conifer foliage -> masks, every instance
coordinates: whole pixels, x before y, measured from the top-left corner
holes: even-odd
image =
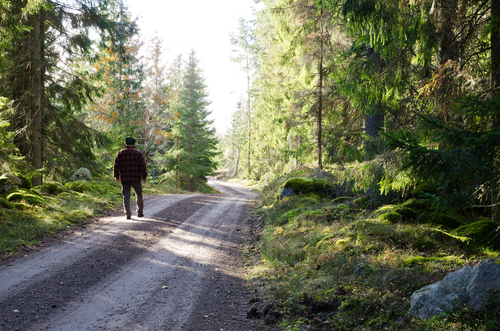
[[[88,127],[81,118],[83,105],[91,101],[97,90],[95,83],[95,72],[89,69],[89,64],[93,61],[92,52],[92,45],[108,42],[115,51],[121,51],[119,42],[135,32],[137,28],[133,21],[118,23],[110,14],[110,10],[115,1],[102,1],[98,0],[80,1],[20,0],[2,1],[2,34],[0,46],[3,55],[0,60],[4,65],[0,78],[0,95],[10,100],[2,109],[2,118],[11,124],[10,128],[14,134],[14,143],[25,158],[31,170],[40,171],[51,162],[56,170],[64,169],[63,165],[70,165],[79,161],[88,163],[95,159],[91,147],[101,144],[105,141],[104,137]],[[41,183],[41,176],[32,178],[35,185]],[[91,31],[96,32],[97,40],[90,39]]]
[[[195,51],[191,51],[185,68],[181,86],[177,96],[173,102],[172,110],[176,112],[172,130],[173,136],[173,146],[169,154],[170,158],[168,169],[176,172],[177,185],[192,190],[199,189],[199,184],[206,181],[206,177],[217,167],[213,159],[217,154],[216,145],[218,141],[215,135],[215,131],[211,126],[213,121],[207,119],[210,113],[207,109],[209,102],[203,75]]]
[[[499,185],[498,124],[500,120],[498,108],[500,60],[500,6],[498,0],[461,1],[448,0],[401,1],[397,0],[262,0],[263,5],[255,20],[255,47],[258,51],[258,68],[251,85],[252,97],[250,124],[252,140],[245,153],[252,156],[252,171],[246,175],[254,179],[279,176],[302,164],[315,167],[363,167],[363,175],[353,179],[364,192],[396,193],[400,196],[420,190],[422,195],[435,201],[439,207],[457,210],[493,207],[494,220],[500,220]],[[233,124],[230,134],[245,121]],[[226,155],[235,155],[237,150],[235,145]]]

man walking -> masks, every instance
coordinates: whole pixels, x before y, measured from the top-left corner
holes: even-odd
[[[142,183],[146,183],[147,172],[146,171],[146,164],[144,156],[141,151],[135,148],[136,139],[129,137],[125,138],[126,147],[119,152],[115,159],[114,166],[114,177],[118,183],[121,179],[124,210],[127,219],[131,219],[131,209],[130,204],[131,188],[133,188],[136,194],[137,216],[139,217],[143,217],[143,206]]]

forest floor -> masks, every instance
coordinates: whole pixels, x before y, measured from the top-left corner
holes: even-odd
[[[255,299],[245,286],[245,271],[243,254],[247,233],[247,209],[258,194],[234,184],[210,181],[223,195],[163,195],[148,199],[145,208],[145,217],[126,220],[119,209],[110,214],[41,241],[41,247],[32,247],[0,262],[0,330],[241,330],[268,330],[259,319],[247,319],[247,314]]]

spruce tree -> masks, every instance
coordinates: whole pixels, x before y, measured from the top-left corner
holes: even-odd
[[[195,51],[191,51],[189,55],[188,62],[182,80],[182,85],[177,100],[173,103],[177,111],[177,118],[174,122],[173,131],[173,146],[169,153],[170,159],[170,169],[178,171],[178,185],[186,187],[189,191],[197,189],[197,184],[205,182],[207,176],[214,170],[216,166],[214,158],[217,154],[216,146],[217,142],[215,135],[215,131],[211,126],[213,121],[207,119],[210,113],[207,109],[209,103],[207,96],[206,87]]]
[[[64,165],[73,167],[76,160],[86,165],[94,159],[92,151],[93,143],[102,143],[104,139],[86,125],[81,117],[82,106],[91,100],[97,91],[95,72],[89,67],[93,60],[92,47],[96,42],[108,40],[116,50],[120,50],[119,42],[124,36],[135,32],[136,28],[133,22],[118,24],[109,14],[109,5],[115,1],[104,1],[94,0],[82,2],[76,1],[72,2],[11,0],[3,3],[9,5],[1,9],[3,21],[17,20],[17,25],[11,28],[10,45],[0,42],[0,52],[4,53],[1,62],[9,64],[2,71],[0,78],[0,95],[8,98],[10,102],[2,109],[1,117],[11,123],[11,129],[15,134],[14,141],[21,154],[25,156],[31,170],[50,168],[60,172]],[[41,175],[32,179],[35,186],[41,183]],[[97,32],[98,40],[91,40],[92,31]],[[46,162],[54,160],[54,168]]]

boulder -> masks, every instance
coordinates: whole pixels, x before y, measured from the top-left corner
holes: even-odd
[[[283,187],[280,193],[280,197],[281,199],[286,197],[290,197],[294,195],[295,194],[293,190],[293,188],[289,187]]]
[[[39,187],[41,191],[47,194],[53,195],[57,195],[63,192],[67,192],[68,190],[66,187],[61,184],[57,182],[46,182]]]
[[[442,280],[427,286],[413,293],[411,300],[410,313],[414,316],[426,319],[431,317],[444,311],[448,311],[465,306],[472,307],[478,309],[482,308],[489,299],[500,302],[500,266],[492,259],[482,261],[474,267],[467,266],[448,275]]]
[[[8,178],[13,185],[17,188],[18,187],[29,189],[31,189],[31,181],[30,179],[19,174],[8,173],[4,173],[0,178]]]
[[[22,186],[22,179],[17,176],[10,173],[6,173],[2,174],[1,178],[7,178],[14,184],[20,186]]]
[[[92,181],[92,177],[90,172],[88,169],[84,168],[80,168],[77,172],[73,174],[72,179],[74,181],[84,180],[88,181]]]
[[[483,219],[483,220],[473,223],[461,226],[457,228],[450,233],[453,235],[467,237],[473,239],[476,245],[481,246],[491,247],[494,249],[500,249],[500,224],[489,219]]]
[[[318,195],[322,197],[326,197],[331,195],[335,191],[335,186],[331,183],[321,179],[315,179],[304,177],[295,177],[289,179],[282,185],[278,194],[278,199],[282,199],[296,194],[304,194],[313,193]]]
[[[5,177],[1,176],[3,177],[0,177],[0,194],[6,193],[12,189],[12,185],[10,180],[8,179],[10,178]]]

